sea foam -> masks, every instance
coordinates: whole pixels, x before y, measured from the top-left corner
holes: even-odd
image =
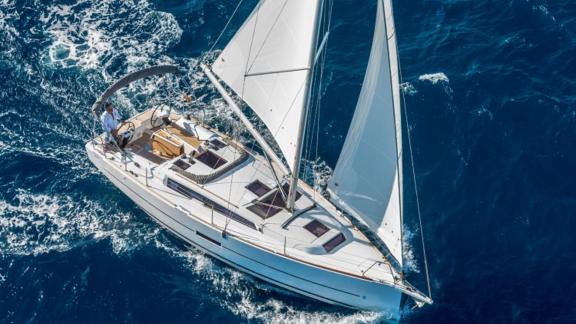
[[[99,2],[81,1],[74,5],[52,5],[42,16],[40,20],[52,40],[47,49],[47,60],[53,65],[60,68],[75,67],[86,69],[96,69],[104,71],[107,66],[116,63],[116,58],[121,58],[124,63],[138,68],[149,63],[151,58],[170,60],[162,54],[171,46],[179,42],[182,32],[173,15],[153,10],[148,2],[143,1],[136,3],[120,1],[108,0]]]
[[[438,72],[440,73],[436,73],[420,75],[418,79],[421,81],[428,81],[432,83],[432,84],[436,84],[440,82],[444,82],[448,83],[449,82],[449,78],[442,72]]]

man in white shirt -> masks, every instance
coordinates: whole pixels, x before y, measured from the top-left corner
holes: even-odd
[[[102,114],[100,119],[101,119],[102,126],[105,133],[106,139],[106,143],[110,143],[115,141],[118,137],[118,126],[120,122],[120,116],[116,109],[112,107],[111,103],[106,103],[106,109]]]

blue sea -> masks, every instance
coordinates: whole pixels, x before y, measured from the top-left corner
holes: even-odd
[[[0,0],[0,323],[367,323],[384,321],[386,315],[331,306],[300,297],[254,279],[185,246],[154,223],[90,164],[83,149],[94,123],[88,108],[107,86],[128,72],[158,64],[177,64],[186,74],[197,105],[208,111],[208,121],[222,127],[229,115],[223,102],[193,67],[212,45],[236,6],[237,0],[79,0]],[[408,125],[413,147],[416,182],[422,209],[423,229],[418,223],[409,159],[405,159],[405,217],[407,277],[425,291],[424,270],[420,237],[422,228],[427,249],[434,305],[404,313],[404,323],[576,323],[576,2],[572,0],[396,0],[394,6]],[[372,38],[376,1],[335,0],[320,99],[314,117],[319,121],[318,136],[318,159],[306,166],[324,177],[336,163],[361,86]],[[151,80],[117,96],[114,102],[125,115],[145,106],[136,99],[155,95],[154,84]],[[214,49],[221,49],[255,4],[255,0],[246,0]]]

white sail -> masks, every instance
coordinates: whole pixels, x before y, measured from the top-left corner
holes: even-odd
[[[217,59],[212,66],[213,72],[240,96],[253,110],[265,124],[273,135],[292,171],[298,144],[298,134],[301,124],[307,91],[306,86],[310,75],[318,12],[320,0],[262,0]]]
[[[390,0],[379,0],[378,5],[375,29],[369,61],[361,92],[346,140],[329,185],[329,189],[334,202],[364,223],[381,238],[397,261],[402,265],[402,203],[401,199],[402,181],[402,154],[400,98],[397,53],[395,31]]]

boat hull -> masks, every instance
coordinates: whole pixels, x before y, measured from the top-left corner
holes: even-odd
[[[125,172],[105,158],[88,143],[86,147],[90,161],[118,188],[160,225],[179,238],[232,267],[272,284],[304,296],[328,303],[350,308],[383,312],[392,320],[399,319],[401,292],[386,284],[302,262],[251,244],[232,234],[226,233],[179,208],[149,190],[131,175]]]

